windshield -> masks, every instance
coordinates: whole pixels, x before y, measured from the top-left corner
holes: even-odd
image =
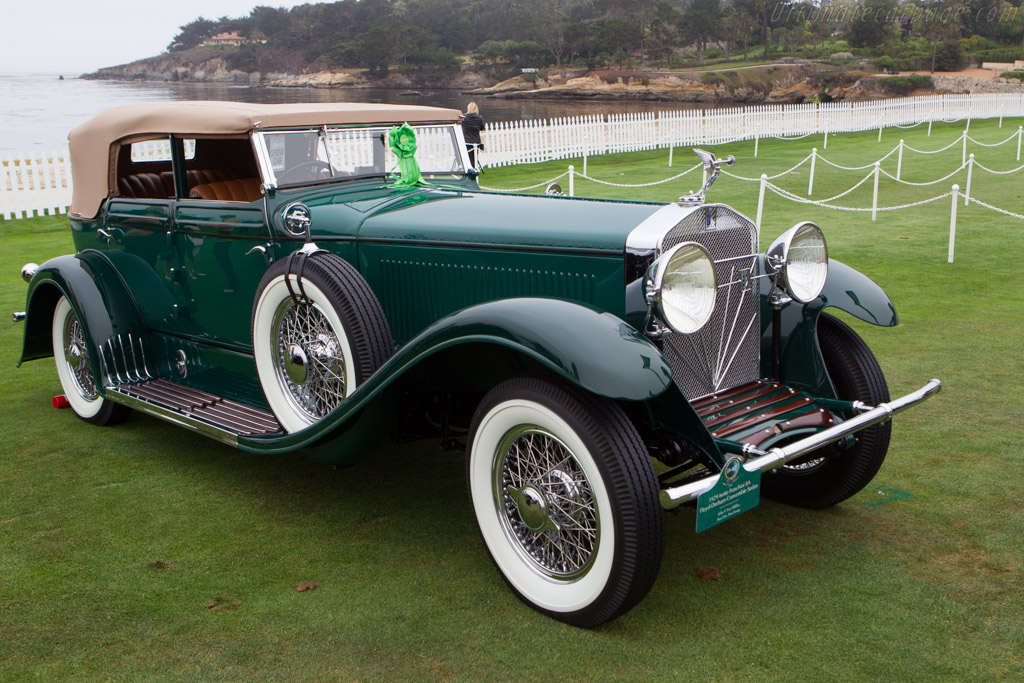
[[[387,144],[389,127],[353,129],[322,128],[313,130],[260,132],[256,134],[257,146],[265,152],[261,157],[265,180],[275,186],[305,184],[327,180],[372,175],[383,175],[397,171],[397,158]],[[451,125],[414,126],[418,148],[415,157],[424,175],[457,175],[465,173],[465,151],[456,127]]]

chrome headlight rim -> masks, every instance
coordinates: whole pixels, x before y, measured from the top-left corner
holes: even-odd
[[[774,240],[766,252],[765,264],[768,274],[775,278],[777,284],[794,300],[804,305],[819,298],[827,279],[828,263],[828,247],[822,230],[818,225],[810,221],[804,221],[795,225]],[[795,287],[789,268],[792,262],[792,253],[794,245],[798,246],[809,235],[820,239],[823,257],[820,262],[821,274],[813,279],[810,287],[803,286]]]
[[[710,319],[714,311],[717,292],[717,273],[714,260],[706,248],[697,242],[687,241],[674,246],[655,260],[650,269],[648,277],[649,283],[647,297],[656,314],[673,332],[681,334],[694,334],[703,329]],[[670,271],[669,265],[684,250],[690,251],[697,250],[698,257],[707,261],[711,282],[710,286],[711,298],[701,319],[689,328],[684,327],[671,311],[666,309],[663,294],[666,274]]]

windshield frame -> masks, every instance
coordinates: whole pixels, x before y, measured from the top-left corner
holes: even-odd
[[[295,182],[281,183],[272,161],[272,157],[267,140],[268,136],[276,134],[314,134],[318,136],[318,148],[323,151],[325,164],[331,159],[329,147],[326,143],[326,137],[333,131],[367,130],[371,135],[381,133],[386,136],[391,126],[378,124],[358,126],[310,126],[253,130],[252,141],[264,186],[267,190],[325,184],[377,177],[386,177],[392,174],[392,169],[384,168],[378,172],[354,174],[349,173],[317,179],[308,179]],[[423,169],[423,175],[431,177],[444,176],[466,176],[473,172],[461,125],[448,121],[439,122],[419,122],[411,125],[415,131],[425,128],[444,128],[452,134],[454,149],[454,158],[461,166],[461,171],[441,171],[430,169]]]

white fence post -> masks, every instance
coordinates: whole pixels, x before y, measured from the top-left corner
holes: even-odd
[[[824,134],[823,146],[823,150],[827,150],[827,147],[828,133],[826,130]]]
[[[1021,144],[1024,139],[1024,126],[1019,126],[1018,131],[1018,139],[1016,160],[1020,162],[1021,156]]]
[[[874,164],[874,185],[872,207],[872,221],[876,220],[878,201],[878,190],[880,170],[880,162],[876,161]]]
[[[759,194],[756,217],[756,225],[758,229],[758,233],[760,236],[760,230],[762,222],[763,209],[767,180],[767,175],[763,173],[760,177],[760,185]]]
[[[950,230],[948,250],[948,263],[954,263],[954,253],[956,226],[957,209],[959,185],[955,184],[952,187],[952,198],[950,222]]]
[[[14,180],[10,170],[11,166],[0,159],[0,209],[2,209],[4,221],[12,219],[12,205],[11,197],[8,193],[8,183],[9,179]],[[12,188],[16,189],[12,182]]]
[[[927,137],[930,137],[932,129],[932,124],[933,122],[932,117],[930,114],[928,121],[928,132]]]
[[[903,155],[904,147],[904,139],[900,139],[899,144],[898,158],[896,176],[897,181],[899,181],[901,177],[901,172]]]
[[[755,143],[754,152],[754,156],[756,159],[758,155],[759,137],[760,137],[758,132],[755,132],[755,136],[754,139]],[[1018,154],[1018,158],[1019,160],[1019,156]]]
[[[971,191],[972,179],[975,156],[972,152],[969,156],[968,167],[968,171],[964,201],[965,206],[969,205]]]
[[[584,135],[584,144],[583,167],[583,175],[586,176],[588,175],[588,167],[589,145],[589,136]]]
[[[965,131],[962,135],[962,166],[966,164],[967,160],[967,132]]]
[[[880,143],[882,139],[883,125],[883,124],[880,118],[878,133],[878,136],[877,141]]]
[[[809,181],[807,195],[809,198],[812,194],[813,190],[814,177],[815,171],[815,165],[817,153],[817,149],[812,147]]]
[[[574,192],[575,170],[573,165],[568,165],[569,185],[569,196],[573,197],[575,196]]]

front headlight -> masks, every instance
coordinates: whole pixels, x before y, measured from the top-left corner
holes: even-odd
[[[807,303],[818,297],[824,286],[827,275],[828,257],[825,239],[819,227],[809,221],[795,226],[778,237],[769,248],[766,254],[766,266],[770,275],[778,274],[778,282],[793,299],[801,303]]]
[[[658,314],[673,331],[684,334],[690,334],[698,331],[706,324],[714,309],[717,285],[717,278],[713,261],[703,246],[693,242],[686,242],[673,247],[653,264],[650,276],[651,286],[648,295]]]

